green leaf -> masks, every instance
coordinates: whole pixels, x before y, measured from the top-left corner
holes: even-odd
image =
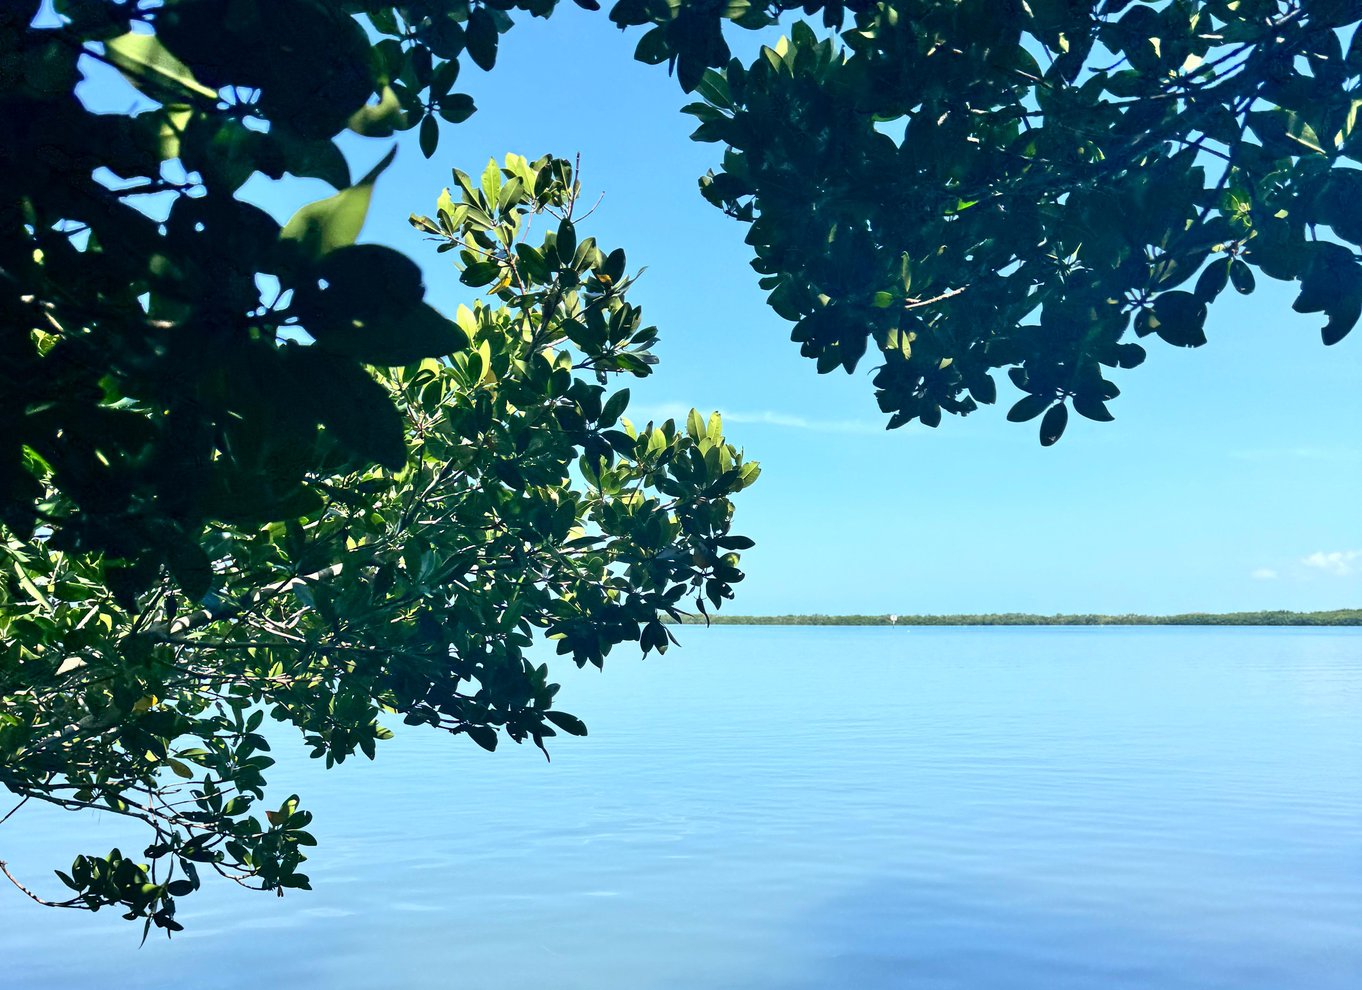
[[[445,96],[440,100],[438,113],[447,122],[457,124],[464,122],[476,112],[476,106],[472,97],[466,94],[458,93]]]
[[[312,269],[309,279],[295,290],[293,309],[304,327],[323,348],[375,365],[394,366],[410,364],[428,357],[442,357],[462,348],[467,342],[462,330],[422,301],[424,294],[420,270],[412,261],[393,249],[377,245],[353,245],[335,250]]]
[[[489,71],[495,66],[499,38],[495,23],[487,8],[480,5],[471,9],[464,35],[467,52],[474,62],[485,71]]]
[[[494,207],[498,200],[502,184],[502,175],[500,167],[495,159],[490,159],[481,176],[481,187],[487,198],[489,205],[489,209]]]
[[[1203,328],[1207,314],[1206,304],[1191,293],[1180,289],[1159,294],[1154,301],[1152,330],[1161,338],[1174,346],[1197,347],[1207,343]]]
[[[1059,403],[1050,407],[1042,419],[1039,433],[1042,446],[1051,446],[1059,440],[1063,433],[1068,421],[1068,408],[1064,403]]]
[[[1286,112],[1286,131],[1287,137],[1294,141],[1306,150],[1322,155],[1327,153],[1321,141],[1314,128],[1304,119],[1303,115],[1293,112]]]
[[[1310,244],[1310,261],[1301,278],[1301,292],[1291,308],[1300,313],[1328,312],[1362,280],[1362,269],[1358,265],[1351,250],[1341,245],[1321,241]]]
[[[970,382],[968,386],[970,394],[976,401],[982,404],[992,404],[996,401],[997,395],[996,383],[991,376],[984,374],[976,380]]]
[[[722,548],[736,550],[745,550],[753,548],[756,545],[754,540],[743,536],[730,536],[718,539],[716,542]]]
[[[280,236],[282,241],[295,243],[305,258],[318,259],[339,248],[354,244],[362,229],[371,198],[374,182],[393,161],[397,150],[394,146],[368,174],[357,183],[331,197],[307,205],[298,210],[282,229]]]
[[[566,733],[577,736],[585,736],[589,733],[586,726],[579,718],[564,712],[551,710],[544,713],[545,719]]]
[[[626,388],[613,394],[605,403],[598,421],[598,426],[603,429],[608,428],[614,424],[627,406],[630,396],[630,390]]]
[[[1292,308],[1301,313],[1324,312],[1328,319],[1322,331],[1322,339],[1326,345],[1332,345],[1343,339],[1353,328],[1362,316],[1362,266],[1356,261],[1352,251],[1341,245],[1320,241],[1312,243],[1310,264],[1301,278],[1301,291]]]
[[[199,603],[211,590],[214,578],[210,560],[207,554],[196,540],[186,539],[176,540],[167,550],[167,561],[174,576],[185,596],[190,602]]]
[[[1317,154],[1325,154],[1325,150],[1315,130],[1301,113],[1281,108],[1250,111],[1247,115],[1248,126],[1262,142],[1265,149],[1273,156],[1300,155],[1305,151]]]
[[[349,129],[366,137],[388,137],[405,124],[406,114],[394,90],[389,86],[384,86],[377,104],[367,104],[359,109],[349,118],[348,125]]]
[[[1341,341],[1357,324],[1362,317],[1362,292],[1349,297],[1341,299],[1328,311],[1328,320],[1321,332],[1323,343],[1327,346],[1331,346]]]
[[[1229,268],[1229,274],[1230,282],[1238,293],[1246,295],[1252,293],[1255,287],[1255,278],[1249,265],[1241,259],[1235,258]]]
[[[341,191],[351,185],[349,167],[342,152],[331,140],[305,138],[292,134],[284,128],[275,126],[267,136],[267,147],[279,155],[280,172],[286,172],[299,177],[319,178]]]
[[[497,280],[501,276],[502,266],[494,261],[481,260],[470,263],[460,275],[460,281],[464,284],[475,288],[490,284]]]
[[[1207,265],[1198,278],[1194,291],[1196,298],[1203,302],[1208,304],[1214,301],[1224,289],[1228,283],[1229,275],[1234,259],[1227,257],[1214,259]]]
[[[1076,412],[1088,419],[1101,422],[1108,422],[1114,420],[1114,416],[1110,413],[1102,399],[1091,393],[1084,392],[1075,394],[1072,398],[1073,407]]]
[[[419,131],[419,144],[424,157],[428,159],[432,157],[437,149],[439,140],[439,128],[437,119],[434,115],[428,114],[422,120]]]
[[[704,72],[699,83],[696,88],[696,92],[710,105],[723,109],[732,109],[733,105],[727,80],[723,74],[713,69],[709,69]]]
[[[147,95],[163,103],[183,103],[194,96],[216,101],[218,95],[216,91],[199,83],[185,64],[168,51],[153,34],[129,33],[105,42],[106,57],[134,86]]]
[[[167,758],[165,762],[175,775],[183,779],[194,779],[194,773],[191,768],[179,760],[172,758]]]
[[[660,25],[650,29],[642,36],[637,44],[634,55],[635,60],[650,65],[660,64],[668,60],[672,54],[665,27]]]
[[[626,256],[624,250],[618,248],[611,251],[605,258],[599,271],[614,283],[619,283],[624,275],[626,263]]]
[[[388,367],[403,366],[431,357],[443,357],[464,349],[468,340],[455,323],[442,315],[430,305],[424,302],[376,316],[342,333],[332,331],[317,339],[327,348],[372,365]]]
[[[498,740],[498,735],[494,729],[485,725],[469,725],[464,728],[467,733],[479,746],[488,751],[496,751]]]
[[[1352,169],[1335,169],[1331,173],[1317,204],[1317,212],[1320,220],[1330,225],[1339,237],[1352,243],[1362,245],[1362,170]]]
[[[1053,396],[1037,395],[1027,395],[1015,403],[1009,410],[1006,418],[1013,422],[1024,422],[1033,419],[1050,407],[1053,400]]]
[[[387,392],[354,360],[313,347],[296,347],[289,350],[289,365],[298,388],[300,402],[314,414],[341,446],[368,460],[394,471],[403,468],[407,459],[403,417],[397,410]]]
[[[561,268],[571,267],[577,247],[577,239],[574,225],[570,220],[565,219],[560,222],[557,232],[556,243],[556,250]]]

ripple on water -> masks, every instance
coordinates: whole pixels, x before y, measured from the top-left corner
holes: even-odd
[[[1362,630],[823,629],[718,627],[683,631],[686,648],[643,663],[613,662],[604,677],[564,670],[564,704],[592,727],[588,740],[559,740],[552,765],[528,749],[486,755],[458,742],[403,729],[377,760],[324,773],[280,737],[276,775],[315,812],[314,893],[262,898],[216,888],[186,902],[184,935],[138,952],[127,928],[106,918],[47,913],[16,898],[0,898],[0,948],[14,987],[58,987],[132,979],[146,989],[240,985],[220,964],[248,944],[259,971],[278,984],[351,990],[376,982],[413,987],[531,985],[598,990],[897,988],[953,990],[1214,990],[1357,990],[1362,973]],[[115,821],[41,812],[0,832],[9,863],[30,878],[102,844],[137,845]]]

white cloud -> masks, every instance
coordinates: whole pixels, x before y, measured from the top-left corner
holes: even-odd
[[[1279,574],[1275,569],[1266,567],[1261,567],[1252,571],[1250,576],[1257,580],[1274,580],[1278,578]]]
[[[1302,559],[1302,563],[1307,566],[1340,577],[1345,577],[1355,573],[1362,562],[1362,550],[1350,550],[1329,552],[1317,551]]]
[[[725,424],[760,424],[819,432],[840,433],[875,434],[884,432],[884,425],[864,420],[828,419],[810,419],[802,416],[771,410],[739,411],[720,411]],[[660,422],[669,418],[684,423],[691,407],[678,403],[663,403],[652,405],[642,405],[626,414],[634,422],[641,423],[651,420]]]

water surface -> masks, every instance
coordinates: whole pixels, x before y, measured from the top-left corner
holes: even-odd
[[[279,737],[274,796],[301,790],[321,843],[308,866],[316,891],[276,899],[217,884],[183,903],[184,934],[136,949],[137,931],[111,913],[52,912],[0,891],[0,950],[8,987],[126,986],[210,990],[260,984],[324,988],[546,986],[600,990],[919,988],[923,990],[1056,990],[1134,987],[1156,990],[1353,990],[1362,984],[1362,630],[1105,628],[845,628],[719,627],[683,630],[685,648],[642,662],[620,655],[604,672],[560,670],[562,706],[589,722],[589,739],[558,741],[552,764],[525,747],[487,755],[468,742],[410,729],[380,748],[379,759],[323,772]],[[0,829],[0,857],[41,889],[61,890],[47,872],[83,852],[141,845],[114,819],[27,809]]]

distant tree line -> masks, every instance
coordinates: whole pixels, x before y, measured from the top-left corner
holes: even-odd
[[[719,615],[709,616],[709,623],[729,625],[826,626],[1101,626],[1362,626],[1362,609],[1343,609],[1330,611],[1296,612],[1283,610],[1238,612],[1221,614],[1196,612],[1171,615],[1116,614],[1067,614],[1045,615],[1025,613],[951,614],[945,615],[785,615],[763,616]],[[680,620],[687,624],[703,624],[704,616],[690,615]]]

